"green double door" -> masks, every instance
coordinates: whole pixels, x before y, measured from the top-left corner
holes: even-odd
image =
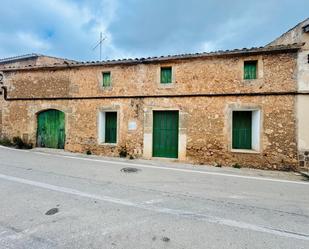
[[[63,112],[56,110],[48,110],[38,114],[37,135],[37,146],[40,147],[55,148],[62,149],[64,148],[65,138],[65,116]]]
[[[153,114],[153,157],[177,158],[178,158],[178,146],[179,124],[179,111],[154,111]]]

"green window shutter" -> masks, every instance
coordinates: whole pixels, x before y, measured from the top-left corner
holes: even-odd
[[[252,112],[250,111],[234,111],[233,114],[233,118],[232,139],[232,148],[235,149],[252,149]]]
[[[165,84],[172,83],[172,67],[162,67],[161,70],[161,84]]]
[[[102,73],[103,79],[103,87],[107,87],[111,86],[111,73],[109,72],[104,72]]]
[[[257,79],[257,61],[245,61],[244,64],[244,79],[246,80]]]
[[[105,115],[105,123],[106,121],[105,126],[105,143],[116,143],[117,141],[117,112],[106,112]]]

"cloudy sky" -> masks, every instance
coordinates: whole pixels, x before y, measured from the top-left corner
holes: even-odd
[[[30,0],[1,0],[0,29],[0,58],[30,53],[38,53],[80,60],[99,60],[99,50],[92,50],[99,38],[99,33],[103,32],[106,39],[103,44],[103,52],[102,59],[106,59],[130,57],[142,57],[160,55],[207,51],[258,46],[264,45],[304,19],[309,17],[309,0],[303,0],[197,0]]]

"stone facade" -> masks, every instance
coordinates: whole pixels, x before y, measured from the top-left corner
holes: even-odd
[[[296,169],[298,164],[297,151],[295,107],[295,92],[297,88],[297,53],[299,46],[278,49],[274,47],[268,51],[261,49],[218,54],[206,54],[199,57],[153,59],[155,60],[111,63],[91,64],[74,64],[70,66],[52,67],[39,67],[5,70],[5,85],[7,89],[7,101],[2,100],[2,135],[7,137],[20,136],[36,145],[37,115],[41,110],[56,109],[65,112],[65,150],[84,153],[89,150],[94,154],[116,156],[125,148],[129,155],[136,158],[152,158],[152,110],[178,110],[180,115],[179,126],[179,153],[178,160],[202,164],[218,164],[230,166],[236,164],[246,167],[283,170]],[[231,116],[233,110],[250,110],[259,112],[258,150],[236,151],[231,148]],[[118,112],[118,143],[113,145],[99,143],[99,112],[106,110]],[[246,60],[258,60],[258,80],[243,80],[243,65]],[[173,83],[166,85],[160,84],[160,67],[171,66],[173,70]],[[112,86],[108,88],[102,88],[102,72],[110,71]],[[133,121],[136,125],[136,129],[127,128]]]
[[[283,45],[295,43],[303,43],[303,45],[298,53],[297,64],[298,64],[297,75],[297,90],[299,94],[296,99],[296,109],[297,131],[297,136],[299,156],[299,166],[304,169],[309,171],[309,164],[307,155],[306,155],[309,150],[309,131],[308,127],[309,121],[309,114],[308,110],[309,102],[309,40],[309,31],[303,28],[309,26],[309,18],[298,24],[287,32],[269,44],[269,46]]]

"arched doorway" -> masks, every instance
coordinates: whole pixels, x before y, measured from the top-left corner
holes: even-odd
[[[64,113],[58,110],[52,109],[51,109],[39,113],[37,117],[37,146],[40,147],[53,148],[64,149],[65,139],[65,117]]]

